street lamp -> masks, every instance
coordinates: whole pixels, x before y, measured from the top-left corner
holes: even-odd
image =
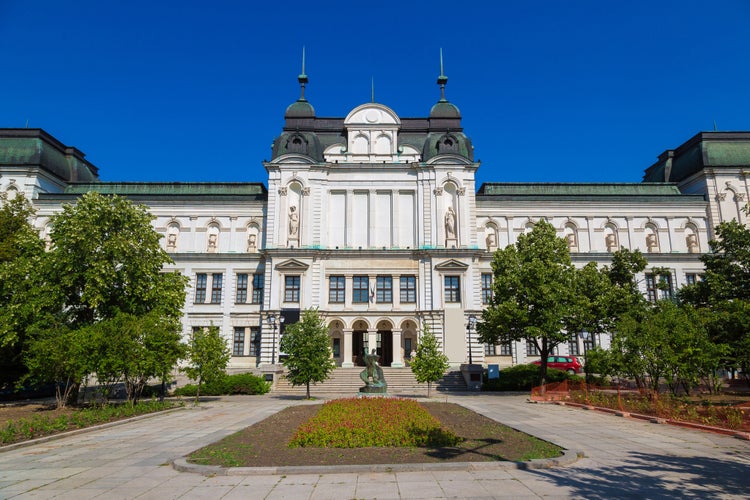
[[[472,351],[471,337],[471,333],[476,327],[477,320],[475,315],[471,314],[468,318],[467,329],[468,335],[469,357],[469,365],[473,364]]]
[[[271,364],[275,364],[276,357],[276,333],[277,329],[283,324],[285,319],[283,315],[279,315],[278,318],[275,313],[271,313],[266,317],[267,324],[271,327],[273,332],[272,341],[272,357]]]
[[[588,348],[588,341],[592,334],[584,329],[579,334],[583,341],[584,347],[584,369],[586,386],[588,387],[590,381],[589,374],[589,368],[587,356]]]

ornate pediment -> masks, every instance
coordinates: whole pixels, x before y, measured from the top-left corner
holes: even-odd
[[[289,272],[291,271],[302,272],[306,271],[309,267],[309,265],[305,263],[295,259],[289,259],[276,265],[275,269],[279,271]]]
[[[451,259],[435,265],[435,270],[443,272],[465,272],[469,267],[469,265],[454,259]]]

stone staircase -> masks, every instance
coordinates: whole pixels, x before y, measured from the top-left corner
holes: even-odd
[[[363,367],[335,369],[330,378],[322,383],[312,384],[310,388],[311,396],[318,394],[345,396],[356,396],[364,384],[360,377]],[[427,396],[427,383],[418,384],[412,371],[408,368],[397,368],[383,367],[384,376],[388,386],[388,394],[397,396],[410,397]],[[460,371],[448,371],[442,379],[432,385],[433,394],[437,391],[466,391],[466,386]],[[272,393],[276,395],[287,395],[304,396],[306,392],[305,386],[292,386],[282,374],[272,389]]]

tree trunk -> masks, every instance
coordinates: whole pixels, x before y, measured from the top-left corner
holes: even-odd
[[[428,386],[428,390],[427,397],[429,398],[431,394],[431,382],[428,381],[427,386]]]
[[[310,390],[310,383],[309,380],[306,384],[306,399],[310,400],[311,399]]]

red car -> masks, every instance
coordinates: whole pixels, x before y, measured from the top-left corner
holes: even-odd
[[[547,367],[563,371],[567,371],[570,374],[578,374],[583,370],[583,366],[575,356],[549,356],[547,359]],[[532,364],[541,365],[541,360],[535,360]]]

